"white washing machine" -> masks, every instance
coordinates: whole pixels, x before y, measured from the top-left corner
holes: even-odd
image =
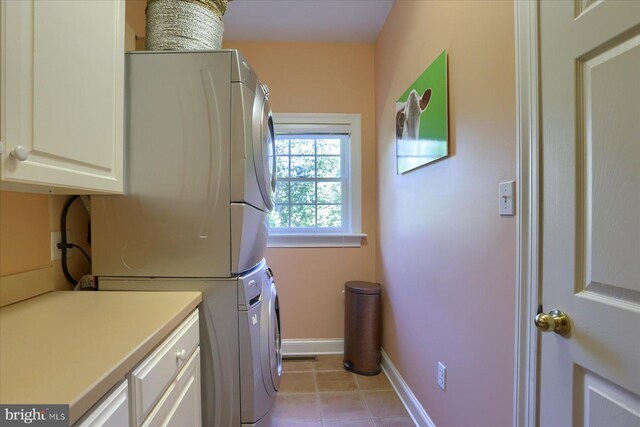
[[[190,290],[203,292],[203,303],[199,306],[201,346],[202,403],[203,427],[269,426],[281,375],[282,366],[279,305],[275,284],[271,271],[264,260],[256,268],[236,278],[214,280],[158,278],[154,279],[104,277],[99,280],[100,291],[179,291]]]
[[[282,368],[279,303],[275,283],[272,279],[272,271],[268,268],[264,271],[260,294],[251,285],[244,287],[246,293],[244,298],[240,297],[238,301],[247,303],[240,306],[239,318],[240,354],[240,370],[241,390],[251,390],[251,393],[243,393],[241,401],[241,417],[243,425],[269,426],[270,417],[263,415],[268,414],[274,403],[280,383]]]
[[[275,167],[273,121],[266,88],[258,80],[254,71],[236,50],[188,52],[131,52],[126,54],[125,196],[93,196],[92,201],[92,230],[93,274],[101,276],[190,277],[232,277],[257,265],[264,255],[267,239],[267,215],[274,207]]]

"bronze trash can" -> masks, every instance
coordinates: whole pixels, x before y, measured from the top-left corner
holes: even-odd
[[[380,373],[381,369],[381,288],[380,284],[360,281],[350,281],[345,283],[345,318],[344,351],[343,367],[347,370],[362,375],[372,376]]]

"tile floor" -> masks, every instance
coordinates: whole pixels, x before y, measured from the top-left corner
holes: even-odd
[[[383,372],[376,376],[363,376],[346,372],[342,367],[342,355],[318,356],[315,360],[284,360],[280,389],[274,409],[272,427],[371,427],[375,426],[396,427],[413,427],[414,424]]]

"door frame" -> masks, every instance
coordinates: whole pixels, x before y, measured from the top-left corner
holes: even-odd
[[[516,304],[514,395],[513,427],[536,427],[538,422],[539,336],[532,320],[536,313],[541,289],[539,283],[540,189],[540,159],[539,78],[538,13],[539,7],[538,0],[514,0],[516,75],[516,169],[518,203],[517,208]]]

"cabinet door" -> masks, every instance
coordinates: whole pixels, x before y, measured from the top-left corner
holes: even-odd
[[[142,425],[144,427],[166,426],[181,427],[188,426],[201,427],[201,398],[200,375],[200,352],[198,346],[185,366]]]
[[[0,2],[1,49],[0,86],[2,104],[0,118],[1,136],[4,147],[0,172],[3,188],[37,191],[39,187],[62,193],[123,193],[123,102],[124,62],[124,0],[102,0],[83,1],[69,0],[46,1],[22,0]]]
[[[73,427],[121,427],[129,425],[128,397],[127,396],[127,382],[123,381],[120,385],[115,387],[111,393],[110,393],[81,419]]]

